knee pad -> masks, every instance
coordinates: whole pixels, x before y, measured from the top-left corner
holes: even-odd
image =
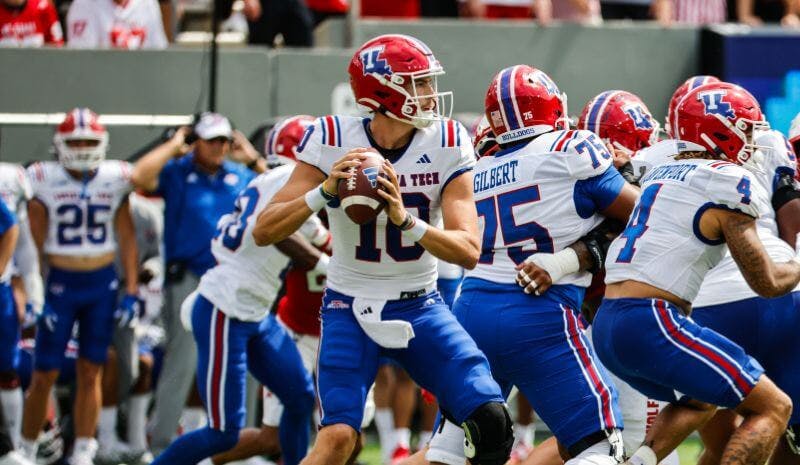
[[[463,422],[461,426],[465,433],[464,452],[472,465],[503,465],[509,458],[514,440],[511,420],[508,412],[503,404],[496,402],[490,402],[480,406]]]
[[[800,425],[789,425],[787,429],[785,434],[787,443],[791,451],[796,455],[800,455]]]

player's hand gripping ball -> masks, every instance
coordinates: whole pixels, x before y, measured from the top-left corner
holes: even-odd
[[[361,162],[359,166],[350,168],[350,176],[338,182],[338,195],[343,209],[348,217],[357,224],[365,224],[373,221],[386,205],[385,201],[377,192],[382,188],[378,180],[378,176],[385,176],[383,169],[383,157],[375,151],[364,152],[365,157]]]

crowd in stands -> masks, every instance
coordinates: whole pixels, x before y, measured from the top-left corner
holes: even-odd
[[[786,27],[800,28],[800,0],[392,0],[357,0],[361,18],[395,18],[456,17],[475,19],[534,21],[540,25],[547,25],[553,22],[575,22],[583,24],[598,24],[605,20],[651,20],[665,26],[680,24],[702,25],[726,22],[737,22],[748,25],[780,24]],[[160,49],[175,41],[178,33],[196,28],[208,30],[214,0],[0,0],[0,46],[64,46],[78,48]],[[227,17],[221,28],[240,32],[250,44],[274,46],[276,42],[288,46],[313,46],[313,29],[329,16],[346,16],[354,0],[222,0],[222,14]]]

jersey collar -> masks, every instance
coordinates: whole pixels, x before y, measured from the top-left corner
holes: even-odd
[[[370,118],[364,118],[362,122],[366,136],[371,146],[377,150],[381,155],[392,163],[396,163],[405,153],[412,144],[417,133],[417,129],[415,128],[409,141],[406,145],[397,149],[386,149],[380,146],[374,139],[369,128]]]

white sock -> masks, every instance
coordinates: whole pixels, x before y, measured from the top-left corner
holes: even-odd
[[[36,460],[38,445],[36,439],[30,440],[21,436],[19,449],[22,454],[28,459],[32,461]]]
[[[207,424],[206,412],[203,408],[195,407],[188,407],[183,410],[180,422],[183,430],[183,434],[202,428]]]
[[[410,448],[410,443],[411,433],[409,428],[395,428],[395,442],[397,447]]]
[[[428,443],[430,440],[432,436],[433,432],[431,431],[421,431],[420,430],[418,443],[416,449],[419,450],[423,449]]]
[[[386,462],[393,451],[393,438],[394,426],[393,411],[389,408],[376,408],[374,421],[379,437],[383,461]]]
[[[74,456],[87,457],[90,459],[94,459],[97,451],[98,446],[97,441],[93,438],[81,437],[75,439],[72,455]]]
[[[132,395],[129,401],[128,422],[128,434],[129,442],[133,450],[138,451],[142,451],[147,450],[146,428],[147,412],[152,395],[150,392],[143,394],[136,394]]]
[[[24,403],[22,390],[19,387],[14,389],[4,389],[0,390],[0,401],[5,421],[5,426],[14,447],[19,447],[21,435],[22,412]]]
[[[635,465],[657,465],[657,457],[653,450],[649,446],[641,445],[628,460],[628,463]]]
[[[116,405],[115,406],[103,407],[101,409],[97,430],[98,441],[105,446],[113,443],[117,438],[118,440],[116,431],[117,427],[117,415],[118,409]]]
[[[519,423],[514,423],[513,428],[513,432],[515,440],[515,444],[521,443],[529,446],[533,446],[533,427],[531,423],[527,425]]]

